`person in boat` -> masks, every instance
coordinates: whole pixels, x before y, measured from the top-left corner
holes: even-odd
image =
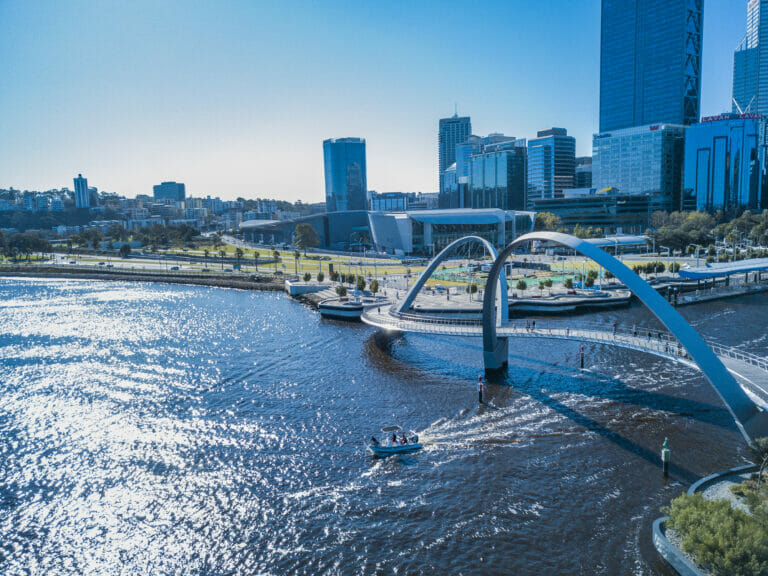
[[[376,436],[372,436],[371,439],[371,444],[374,446],[379,446],[379,442],[378,441],[375,437]]]
[[[392,435],[391,442],[392,440],[392,445],[396,445],[397,443],[397,437],[395,432],[393,432]]]
[[[406,436],[407,435],[403,434],[401,440],[401,444],[403,445],[407,445],[408,441]]]

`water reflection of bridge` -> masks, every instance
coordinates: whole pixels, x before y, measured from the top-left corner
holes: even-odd
[[[488,374],[503,369],[508,365],[508,339],[517,337],[558,339],[605,344],[646,352],[699,369],[718,393],[732,414],[740,430],[747,440],[768,435],[768,360],[733,349],[705,341],[671,305],[643,280],[622,263],[594,245],[569,235],[543,232],[524,235],[498,253],[486,240],[476,237],[469,237],[457,240],[436,256],[401,302],[391,306],[370,308],[361,316],[364,322],[388,331],[455,336],[474,336],[483,338],[484,365]],[[535,330],[525,326],[524,322],[509,322],[508,317],[508,302],[506,278],[501,272],[506,259],[522,244],[531,241],[552,242],[571,248],[601,265],[627,286],[665,326],[667,330],[637,333],[581,323],[572,326],[562,323],[539,324]],[[411,307],[418,293],[435,270],[457,247],[470,242],[481,242],[495,260],[487,280],[483,304],[482,317],[462,318],[412,313]]]

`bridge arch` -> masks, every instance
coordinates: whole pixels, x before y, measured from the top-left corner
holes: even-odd
[[[592,260],[606,269],[627,286],[677,339],[700,369],[728,408],[743,436],[751,443],[753,439],[768,435],[768,414],[758,408],[707,344],[691,325],[655,290],[624,264],[595,245],[571,235],[554,232],[533,232],[520,237],[505,247],[497,257],[488,276],[484,298],[482,323],[484,360],[486,371],[499,370],[507,365],[508,351],[506,338],[497,337],[494,309],[497,287],[497,279],[504,276],[501,272],[508,256],[521,244],[532,241],[548,241],[570,248]]]
[[[477,236],[466,236],[452,242],[439,253],[422,273],[414,284],[408,291],[405,297],[397,309],[397,313],[407,313],[419,292],[441,263],[446,260],[454,249],[462,245],[476,242],[482,244],[490,254],[495,261],[498,257],[498,252],[491,242],[484,238]],[[500,290],[494,290],[494,298],[498,298],[494,325],[499,324],[508,318],[508,294],[506,278],[502,273],[496,281]]]

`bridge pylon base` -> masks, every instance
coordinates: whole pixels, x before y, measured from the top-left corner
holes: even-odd
[[[504,337],[498,337],[496,343],[495,349],[491,350],[484,350],[484,366],[486,375],[496,373],[507,368],[508,366],[508,338]]]

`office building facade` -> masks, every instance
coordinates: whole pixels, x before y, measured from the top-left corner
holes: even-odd
[[[680,210],[682,185],[684,147],[686,127],[681,125],[656,124],[613,131],[594,135],[593,140],[593,187],[599,191],[611,188],[617,193],[626,194],[647,194],[650,198],[651,210]]]
[[[362,138],[336,138],[323,141],[326,205],[327,212],[359,210],[366,210],[368,206],[367,195],[366,150],[366,141]]]
[[[688,128],[685,146],[684,197],[700,211],[709,211],[723,210],[727,212],[742,209],[757,211],[768,208],[768,178],[766,174],[766,152],[768,148],[768,120],[759,114],[724,114],[716,117],[703,118],[702,122]]]
[[[528,140],[527,167],[527,207],[532,207],[535,199],[561,197],[564,189],[573,188],[575,171],[575,138],[567,135],[567,130],[560,128],[553,128],[548,130],[538,131],[537,138]]]
[[[750,0],[747,4],[747,27],[745,36],[734,54],[732,112],[737,114],[748,113],[755,113],[768,114],[768,0]]]
[[[186,196],[184,184],[171,181],[167,182],[162,182],[161,184],[153,186],[153,196],[156,201],[162,201],[169,200],[175,202],[181,202],[185,201]]]
[[[643,234],[649,226],[650,208],[650,196],[646,194],[625,194],[610,192],[597,193],[595,189],[566,190],[562,198],[540,199],[535,202],[534,207],[537,212],[551,212],[559,218],[562,227],[572,231],[577,226],[598,228],[605,234]]]
[[[468,140],[471,134],[471,121],[470,117],[460,117],[455,113],[453,117],[440,119],[439,122],[438,145],[438,174],[439,192],[443,193],[443,172],[456,162],[456,146]]]
[[[78,174],[78,178],[74,178],[74,199],[76,208],[90,208],[90,196],[87,179],[82,176],[82,174]]]
[[[698,121],[700,101],[703,0],[602,0],[601,25],[600,102],[600,133],[632,127],[663,123],[687,125]]]
[[[482,153],[471,156],[468,185],[462,199],[461,208],[492,208],[504,210],[524,210],[526,205],[527,150],[525,140],[518,140],[508,137],[484,145]]]
[[[577,157],[576,162],[574,178],[574,188],[579,189],[592,188],[592,157]]]

